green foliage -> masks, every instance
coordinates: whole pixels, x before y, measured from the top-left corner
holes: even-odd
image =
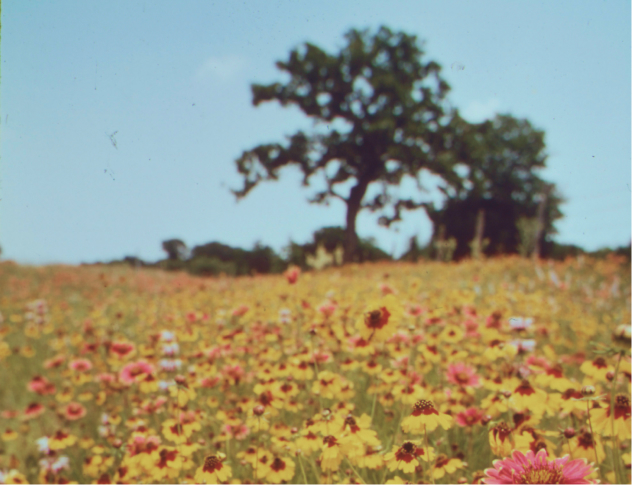
[[[187,265],[187,271],[192,274],[202,276],[216,276],[222,274],[230,275],[232,276],[237,275],[237,264],[233,261],[223,261],[215,257],[200,256],[190,261]]]
[[[187,258],[188,253],[188,249],[186,245],[182,240],[178,239],[170,239],[162,242],[162,248],[168,255],[168,260],[183,260]]]
[[[331,226],[322,228],[314,232],[312,241],[302,245],[296,243],[292,241],[284,250],[285,260],[288,265],[292,264],[306,270],[313,266],[308,263],[316,257],[318,261],[317,265],[336,265],[340,264],[341,252],[345,239],[345,229],[339,226]],[[357,248],[357,257],[360,262],[372,262],[392,259],[388,254],[376,246],[374,239],[360,239]],[[320,258],[318,260],[318,248],[321,247]]]
[[[520,236],[520,243],[518,249],[519,254],[524,257],[530,256],[533,252],[535,248],[538,229],[539,224],[536,218],[521,217],[518,220],[516,225]]]
[[[554,222],[563,216],[558,207],[564,201],[556,192],[554,186],[544,181],[538,173],[545,165],[547,156],[545,152],[544,132],[536,129],[527,120],[515,118],[509,115],[498,115],[493,119],[473,126],[456,116],[453,120],[455,130],[461,134],[458,145],[454,147],[461,162],[457,168],[462,171],[462,178],[441,188],[447,199],[442,207],[436,208],[432,203],[424,205],[435,228],[434,240],[438,235],[438,228],[443,225],[445,229],[445,237],[455,237],[457,244],[454,255],[457,260],[471,254],[470,242],[474,238],[477,214],[484,209],[485,217],[483,237],[490,240],[483,253],[490,255],[519,252],[522,239],[518,221],[523,218],[536,218],[542,194],[548,193],[544,209],[541,243],[545,243],[556,232]]]

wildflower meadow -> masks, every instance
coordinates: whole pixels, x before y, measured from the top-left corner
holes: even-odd
[[[630,483],[630,266],[623,260],[583,258],[551,262],[506,257],[481,261],[353,264],[305,273],[291,267],[282,275],[200,278],[182,273],[114,266],[19,266],[8,261],[0,264],[0,483],[597,483]]]

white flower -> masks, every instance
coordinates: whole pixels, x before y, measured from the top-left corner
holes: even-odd
[[[174,380],[170,380],[168,381],[159,381],[159,388],[161,391],[165,391],[170,387],[176,385],[175,381]]]
[[[165,330],[163,330],[160,335],[161,340],[165,342],[171,342],[171,341],[175,340],[175,335],[173,332]]]
[[[513,317],[509,319],[509,323],[513,330],[525,330],[529,328],[533,323],[533,319],[531,318],[524,319],[521,317]]]
[[[58,459],[51,464],[51,470],[55,473],[59,473],[61,470],[70,468],[69,467],[69,460],[67,456],[60,456]]]
[[[160,366],[162,370],[167,371],[174,371],[179,368],[181,367],[182,363],[180,359],[162,359],[159,363]]]
[[[43,453],[47,453],[50,451],[49,446],[49,438],[45,436],[36,440],[36,443],[38,447],[38,450]]]

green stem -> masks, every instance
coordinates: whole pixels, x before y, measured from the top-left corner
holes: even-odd
[[[618,375],[620,364],[623,354],[622,350],[619,354],[619,358],[616,365],[612,385],[610,403],[610,416],[611,432],[613,452],[612,456],[613,470],[615,474],[617,483],[623,483],[623,478],[621,473],[619,467],[621,461],[619,443],[615,431],[615,405],[617,382]]]
[[[306,476],[305,470],[301,459],[301,454],[300,452],[297,456],[302,473],[304,482],[306,485],[308,482]]]
[[[595,456],[595,465],[598,467],[601,480],[602,483],[605,483],[603,475],[602,468],[599,464],[598,456],[596,446],[596,439],[591,422],[589,406],[590,401],[586,400],[587,408],[587,413],[589,425],[590,427],[591,435],[593,442],[593,448]]]
[[[428,437],[427,432],[427,428],[425,424],[424,425],[424,429],[426,448],[426,452],[428,460],[427,462],[428,464],[428,470],[430,474],[430,478],[433,485],[435,483],[434,479],[433,472],[430,460],[429,445]]]
[[[389,453],[395,441],[401,427],[401,423],[403,418],[404,411],[403,402],[402,403],[399,419],[395,432],[391,438],[388,447],[385,448],[386,452]],[[385,479],[388,472],[389,471],[387,466],[385,466],[384,473],[382,477],[381,483],[385,483]]]
[[[345,457],[345,459],[347,462],[349,466],[356,476],[360,481],[362,484],[366,484],[366,483],[360,475],[355,469],[347,457]]]

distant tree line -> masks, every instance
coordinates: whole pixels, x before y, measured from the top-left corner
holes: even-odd
[[[270,247],[258,242],[250,249],[235,247],[218,242],[213,242],[188,248],[185,242],[180,239],[170,239],[162,242],[162,248],[166,254],[166,258],[153,263],[144,261],[137,257],[127,256],[121,260],[112,261],[107,264],[127,264],[134,267],[152,267],[172,271],[185,271],[195,275],[206,276],[214,276],[222,274],[236,276],[257,274],[280,273],[284,271],[291,265],[299,267],[304,271],[342,264],[342,249],[344,244],[345,232],[343,227],[326,227],[314,232],[312,240],[302,245],[291,241],[279,255]],[[359,239],[358,250],[360,262],[371,262],[393,260],[391,256],[377,246],[372,238]]]
[[[326,227],[315,231],[312,240],[302,245],[291,241],[279,255],[270,247],[258,242],[249,250],[214,242],[196,246],[191,249],[180,239],[170,239],[163,242],[162,247],[166,254],[166,258],[155,262],[148,262],[134,256],[127,256],[121,260],[115,260],[105,264],[117,265],[124,264],[134,267],[156,268],[169,271],[183,271],[200,276],[217,276],[222,274],[234,276],[283,273],[289,266],[298,266],[304,271],[342,265],[344,261],[342,253],[345,239],[345,230],[341,227]],[[408,250],[398,258],[394,258],[378,247],[372,238],[359,238],[358,251],[360,262],[394,261],[413,262],[437,259],[437,250],[433,241],[422,247],[414,236],[410,241]],[[589,252],[576,245],[568,245],[552,242],[547,247],[547,258],[558,260],[584,255],[600,258],[616,255],[625,258],[629,265],[631,253],[630,245],[612,249],[608,248]]]

